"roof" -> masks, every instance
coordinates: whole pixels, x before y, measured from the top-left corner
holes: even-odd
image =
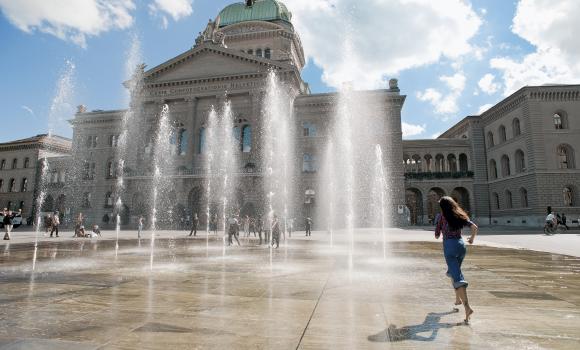
[[[67,142],[71,143],[71,139],[62,136],[56,135],[43,134],[39,134],[28,138],[11,141],[2,143],[0,143],[0,145],[5,145],[25,143],[31,143],[43,141],[48,141]]]
[[[0,151],[10,151],[24,149],[41,149],[50,150],[63,153],[70,153],[72,143],[70,139],[62,136],[45,134],[40,134],[33,137],[0,143]]]
[[[279,20],[283,21],[290,22],[292,17],[291,13],[283,3],[277,0],[257,0],[253,1],[239,2],[226,6],[219,14],[220,22],[220,27],[224,27],[230,25],[242,22],[255,21],[275,21]]]

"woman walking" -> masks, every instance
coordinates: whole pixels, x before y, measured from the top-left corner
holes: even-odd
[[[439,202],[441,208],[441,212],[436,219],[435,239],[437,239],[443,234],[443,249],[446,262],[448,267],[447,276],[451,278],[456,296],[456,305],[463,304],[465,309],[465,318],[464,322],[468,324],[473,311],[469,304],[467,294],[467,288],[468,284],[465,280],[461,270],[461,266],[467,252],[465,243],[462,237],[462,229],[469,226],[471,230],[471,235],[467,240],[469,244],[473,244],[479,228],[471,221],[465,211],[450,197],[446,196],[441,198]]]
[[[4,241],[5,240],[10,240],[11,238],[10,234],[13,228],[13,224],[14,216],[11,210],[4,211],[3,223],[5,231]]]

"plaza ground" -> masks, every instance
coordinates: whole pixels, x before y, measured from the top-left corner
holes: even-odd
[[[36,251],[33,232],[15,232],[13,240],[0,242],[0,304],[0,349],[395,349],[423,348],[434,349],[577,349],[580,345],[580,285],[579,230],[556,236],[545,236],[537,232],[483,229],[476,245],[470,247],[464,269],[475,314],[470,326],[462,325],[463,314],[452,312],[453,292],[446,277],[440,242],[434,241],[430,230],[388,230],[385,235],[373,230],[359,230],[352,251],[345,233],[337,232],[331,238],[327,232],[314,232],[312,239],[299,232],[273,250],[258,245],[255,239],[242,239],[242,246],[224,247],[220,236],[186,238],[186,232],[158,231],[152,248],[149,232],[139,242],[134,231],[121,231],[117,248],[115,232],[105,231],[103,239],[73,239],[71,232],[63,232],[59,239],[40,236]]]

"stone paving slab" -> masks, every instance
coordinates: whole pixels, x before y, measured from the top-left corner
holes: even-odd
[[[462,323],[462,313],[452,312],[453,292],[446,277],[440,242],[388,241],[384,249],[382,241],[358,240],[350,257],[348,248],[337,239],[332,247],[324,240],[306,240],[295,236],[275,251],[244,239],[242,247],[223,247],[221,239],[166,237],[160,236],[151,251],[150,240],[120,239],[118,247],[112,240],[41,240],[36,247],[29,242],[0,247],[0,349],[368,349],[488,349],[579,349],[580,342],[580,258],[548,253],[470,245],[464,267],[472,305],[476,311],[469,327]]]

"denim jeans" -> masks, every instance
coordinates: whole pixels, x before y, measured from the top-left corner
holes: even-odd
[[[466,247],[465,242],[461,239],[444,239],[443,243],[445,259],[448,267],[447,275],[453,280],[453,286],[455,289],[459,288],[463,286],[467,287],[469,284],[465,280],[461,270],[461,266],[466,254]]]

